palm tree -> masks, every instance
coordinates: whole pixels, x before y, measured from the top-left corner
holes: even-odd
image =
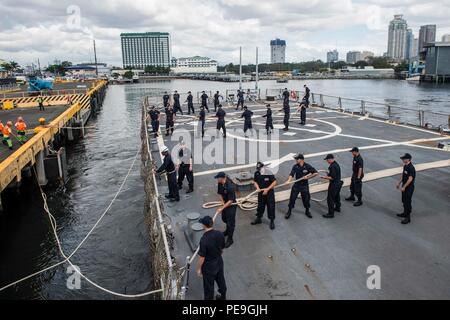
[[[14,61],[10,61],[9,64],[11,66],[11,70],[14,71],[15,71],[19,68],[19,64],[18,63]]]

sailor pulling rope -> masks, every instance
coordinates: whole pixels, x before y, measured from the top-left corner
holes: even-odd
[[[236,202],[231,205],[237,205],[241,210],[246,211],[251,211],[256,210],[258,202],[257,194],[264,190],[256,190],[244,197],[236,199]],[[309,179],[312,175],[310,174],[298,179],[275,186],[274,189],[278,189],[286,186],[294,184],[300,181]],[[214,201],[210,202],[206,202],[201,206],[205,209],[209,209],[219,207],[224,204],[220,201]],[[326,200],[326,196],[324,199],[320,199],[310,198],[314,201],[321,202]],[[324,183],[317,183],[311,185],[313,186],[325,184],[328,184],[328,182]],[[328,172],[325,170],[318,170],[318,172]],[[280,202],[280,200],[276,200],[276,202]]]

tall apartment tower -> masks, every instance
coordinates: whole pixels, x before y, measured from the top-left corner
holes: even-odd
[[[393,20],[390,23],[389,27],[388,42],[388,46],[387,57],[396,60],[403,60],[407,58],[409,54],[407,52],[408,28],[406,20],[403,19],[403,15],[395,15]]]
[[[334,63],[339,61],[339,54],[337,50],[335,48],[335,50],[327,52],[327,63]]]
[[[425,25],[420,27],[419,36],[419,52],[421,52],[424,50],[424,46],[429,43],[433,43],[436,42],[436,25]]]
[[[170,67],[171,62],[170,58],[171,52],[170,33],[152,32],[148,32],[144,33],[121,33],[121,42],[123,63],[123,67],[144,68],[147,66],[151,66]]]
[[[275,39],[270,42],[271,50],[271,62],[272,64],[277,63],[285,63],[285,58],[286,42],[285,40]]]

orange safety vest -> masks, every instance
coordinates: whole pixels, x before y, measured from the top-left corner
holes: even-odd
[[[0,121],[0,132],[3,133],[4,126]]]
[[[4,137],[9,137],[11,133],[11,129],[7,126],[6,125],[3,129],[3,133]]]
[[[17,131],[25,131],[27,127],[25,123],[26,122],[21,121],[23,122],[18,122],[15,124]]]

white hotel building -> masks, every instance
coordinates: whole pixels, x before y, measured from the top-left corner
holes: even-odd
[[[211,58],[198,56],[194,56],[195,57],[172,58],[171,63],[171,70],[173,73],[180,74],[184,73],[188,74],[193,73],[216,73],[218,64],[216,60],[212,60]]]

